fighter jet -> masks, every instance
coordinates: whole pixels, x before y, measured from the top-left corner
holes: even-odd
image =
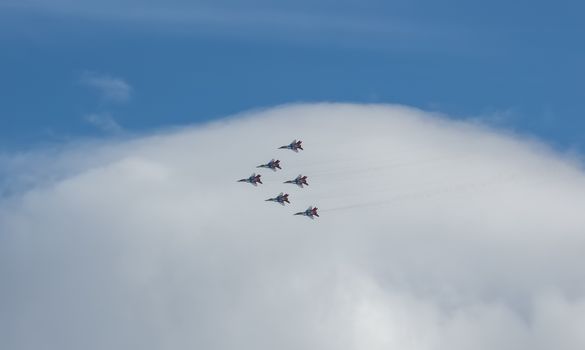
[[[279,203],[283,206],[285,205],[285,202],[290,204],[289,200],[288,199],[289,194],[284,194],[282,191],[279,195],[273,198],[266,199],[265,201],[271,201]]]
[[[271,161],[265,164],[260,164],[262,165],[257,166],[257,168],[268,168],[274,171],[278,168],[278,169],[282,169],[279,164],[280,164],[280,160],[278,160],[272,159]]]
[[[256,175],[254,172],[250,177],[238,180],[238,182],[246,182],[251,184],[255,186],[257,186],[258,183],[262,184],[262,182],[260,179],[261,175],[260,174]]]
[[[307,176],[299,175],[293,180],[285,181],[284,183],[296,184],[297,185],[302,188],[303,188],[303,185],[309,185],[307,182]]]
[[[307,210],[293,214],[296,215],[301,215],[306,216],[312,219],[314,219],[315,215],[316,217],[320,217],[319,216],[317,212],[318,209],[319,208],[310,206]]]
[[[295,139],[289,145],[285,145],[278,148],[281,149],[288,149],[298,152],[299,148],[301,150],[303,150],[302,146],[301,145],[302,141],[298,141]]]

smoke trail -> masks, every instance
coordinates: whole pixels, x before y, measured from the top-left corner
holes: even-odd
[[[485,181],[463,184],[457,184],[443,187],[432,190],[415,192],[397,195],[387,199],[365,202],[346,205],[324,209],[320,212],[334,212],[360,208],[382,206],[402,201],[427,199],[434,198],[450,194],[457,193],[474,192],[504,184],[508,184],[517,180],[517,175],[501,175]]]

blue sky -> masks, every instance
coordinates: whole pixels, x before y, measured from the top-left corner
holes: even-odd
[[[455,118],[482,118],[491,123],[523,134],[535,136],[560,149],[584,151],[585,102],[585,28],[579,15],[585,12],[585,5],[567,2],[499,1],[484,2],[474,1],[299,1],[276,4],[265,1],[154,1],[145,6],[134,0],[92,2],[88,1],[1,0],[0,5],[0,118],[0,148],[11,152],[88,136],[101,137],[122,132],[134,133],[183,124],[205,121],[249,109],[298,102],[328,101],[397,103],[445,113]]]

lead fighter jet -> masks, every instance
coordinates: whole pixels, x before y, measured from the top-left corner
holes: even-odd
[[[288,149],[298,152],[299,148],[301,150],[303,150],[302,146],[301,145],[302,141],[298,140],[298,142],[295,138],[289,145],[285,145],[278,148],[281,149]]]
[[[296,215],[301,215],[306,216],[312,219],[314,219],[315,215],[316,217],[320,217],[319,216],[317,212],[318,209],[319,208],[310,206],[307,210],[293,214]]]
[[[280,160],[278,160],[272,159],[271,161],[265,164],[260,164],[262,165],[257,166],[257,168],[268,168],[274,171],[278,168],[278,169],[282,169],[279,164],[280,164]]]
[[[307,176],[299,175],[293,180],[286,181],[283,183],[288,183],[295,184],[302,188],[303,188],[303,185],[309,185],[307,182]]]
[[[276,202],[282,205],[283,207],[285,204],[285,202],[290,204],[290,203],[288,199],[289,194],[284,194],[282,191],[279,195],[273,198],[266,199],[265,201],[271,201]]]
[[[238,182],[246,182],[251,184],[255,186],[257,186],[258,183],[262,184],[262,182],[260,179],[261,175],[260,174],[256,175],[254,172],[250,177],[238,180]]]

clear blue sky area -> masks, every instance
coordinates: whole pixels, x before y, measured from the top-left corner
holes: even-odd
[[[212,2],[152,1],[146,5],[130,0],[94,2],[88,1],[0,0],[0,150],[11,152],[88,136],[106,136],[115,131],[141,132],[163,127],[206,121],[244,110],[293,102],[372,102],[404,104],[445,113],[457,118],[483,117],[488,122],[523,134],[536,136],[557,148],[585,152],[585,27],[582,17],[585,12],[584,2],[502,1],[481,2],[467,1],[312,1],[282,2],[278,6],[264,1],[218,1]],[[107,98],[107,92],[87,81],[88,75],[124,82],[129,96],[117,99]],[[117,128],[104,127],[104,123],[90,122],[90,115],[106,116]]]

